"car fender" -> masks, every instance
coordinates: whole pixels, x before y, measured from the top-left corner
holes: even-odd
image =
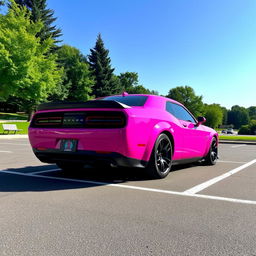
[[[207,145],[204,155],[204,157],[207,156],[208,153],[210,149],[212,140],[214,136],[217,140],[217,146],[219,142],[219,138],[218,133],[217,133],[214,131],[210,133],[208,137]]]
[[[148,161],[149,161],[153,148],[157,139],[160,134],[164,132],[168,132],[172,134],[172,128],[170,123],[161,121],[163,122],[159,122],[154,125],[150,136],[148,140],[147,147],[146,145],[145,151],[143,156],[143,160]]]

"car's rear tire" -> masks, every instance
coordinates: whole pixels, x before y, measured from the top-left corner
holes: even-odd
[[[172,144],[169,138],[166,134],[162,133],[163,134],[160,134],[156,141],[153,149],[151,155],[150,159],[146,168],[146,171],[148,175],[152,178],[157,179],[165,178],[169,173],[171,169],[172,163]]]
[[[217,161],[218,157],[218,150],[217,139],[214,137],[213,137],[209,151],[206,157],[205,158],[205,163],[208,165],[215,165]]]
[[[61,169],[64,171],[68,171],[67,172],[80,170],[82,169],[84,165],[79,163],[65,162],[57,162],[56,165]]]

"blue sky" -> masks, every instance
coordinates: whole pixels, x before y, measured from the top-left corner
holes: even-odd
[[[133,0],[76,0],[72,1],[62,0],[48,0],[48,6],[54,10],[57,18],[56,24],[63,30],[63,42],[79,48],[85,55],[89,55],[89,49],[94,47],[97,34],[101,33],[106,46],[110,51],[111,60],[116,74],[128,71],[138,72],[141,84],[150,89],[157,90],[161,94],[166,95],[171,88],[178,86],[187,85],[193,87],[197,95],[203,95],[204,103],[218,103],[228,108],[235,104],[248,107],[256,104],[256,0]]]

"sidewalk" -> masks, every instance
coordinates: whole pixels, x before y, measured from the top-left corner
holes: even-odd
[[[6,135],[0,134],[0,140],[3,139],[19,139],[24,138],[22,139],[28,138],[28,135],[26,134],[4,134]],[[219,143],[224,144],[243,144],[252,145],[256,145],[256,141],[234,141],[224,140],[220,140]]]
[[[26,134],[5,134],[7,135],[0,134],[0,140],[3,139],[15,139],[28,138],[28,135]]]
[[[219,143],[224,144],[241,144],[252,145],[256,145],[256,141],[236,141],[232,140],[234,141],[230,140],[219,140]]]
[[[13,123],[20,122],[27,122],[27,120],[6,120],[0,119],[0,123],[12,123],[15,122]]]

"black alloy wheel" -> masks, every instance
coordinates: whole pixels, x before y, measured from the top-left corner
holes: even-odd
[[[152,152],[150,160],[146,169],[149,175],[153,178],[165,178],[169,173],[171,169],[172,163],[172,144],[169,138],[166,134],[162,134],[161,133],[157,139]]]
[[[206,164],[211,165],[215,165],[217,161],[218,157],[218,150],[217,139],[214,137],[212,140],[210,148],[208,153],[205,159],[206,163]]]

